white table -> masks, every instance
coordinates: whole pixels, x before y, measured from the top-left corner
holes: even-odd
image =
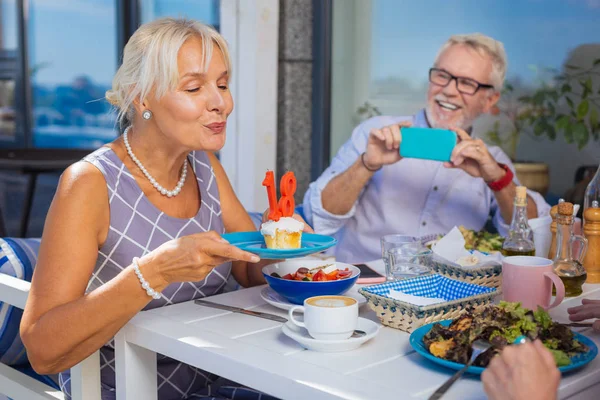
[[[156,353],[160,353],[256,389],[284,399],[425,399],[454,372],[438,366],[414,352],[409,343],[409,334],[384,326],[376,337],[356,350],[342,353],[320,353],[306,350],[282,333],[280,323],[258,318],[205,307],[188,302],[139,313],[121,330],[116,339],[117,399],[156,399]],[[600,356],[583,369],[562,378],[560,389],[560,399],[600,399]],[[286,312],[266,304],[260,297],[261,286],[211,297],[209,301],[287,316]],[[467,376],[455,384],[444,399],[483,399],[485,395],[478,377]],[[550,312],[553,318],[561,322],[567,322],[566,308],[580,303],[580,298],[571,298]],[[584,285],[585,297],[600,299],[600,285]],[[600,347],[600,335],[593,333],[591,329],[578,329],[593,340]],[[361,316],[377,320],[375,314],[365,305],[361,310]]]

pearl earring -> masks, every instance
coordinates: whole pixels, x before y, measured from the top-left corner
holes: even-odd
[[[148,120],[150,120],[151,119],[153,114],[152,113],[150,110],[144,110],[142,114],[143,119]]]

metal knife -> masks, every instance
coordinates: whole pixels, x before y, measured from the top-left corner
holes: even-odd
[[[563,325],[571,327],[592,327],[593,325],[593,323],[565,323],[561,325]]]
[[[231,306],[215,303],[201,299],[197,299],[193,302],[199,305],[230,311],[247,315],[253,316],[270,320],[278,322],[286,323],[288,321],[286,318],[273,314],[266,313],[249,310],[238,307]]]

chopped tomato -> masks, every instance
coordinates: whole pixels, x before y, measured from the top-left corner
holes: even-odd
[[[313,281],[324,281],[328,280],[326,274],[321,270],[319,270],[313,277]]]
[[[282,279],[293,280],[294,278],[294,276],[293,275],[288,273],[289,274],[284,275],[282,278]]]

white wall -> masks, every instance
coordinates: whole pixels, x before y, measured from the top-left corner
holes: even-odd
[[[279,29],[279,0],[221,0],[221,32],[230,45],[233,68],[231,87],[235,104],[235,108],[228,121],[226,146],[221,150],[221,160],[235,190],[245,208],[250,211],[262,211],[268,207],[266,189],[261,185],[267,170],[276,168],[277,121],[277,85]]]

